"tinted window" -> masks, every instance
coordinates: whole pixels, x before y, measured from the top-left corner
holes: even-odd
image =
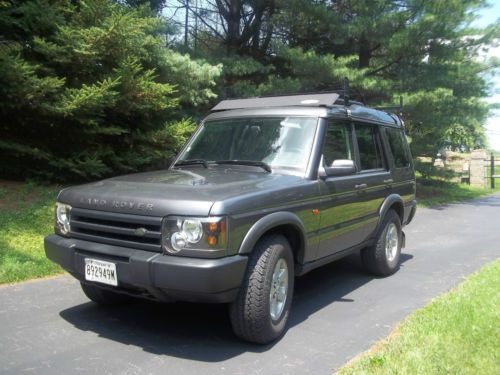
[[[350,124],[334,123],[329,123],[327,130],[323,153],[324,164],[327,166],[331,166],[334,160],[354,160],[353,156],[352,137],[352,132]]]
[[[408,167],[410,163],[408,154],[406,148],[406,143],[404,139],[403,140],[404,135],[402,131],[397,129],[389,128],[385,130],[386,132],[388,140],[394,160],[395,166],[398,168],[403,168]]]
[[[375,126],[356,124],[355,128],[360,158],[361,170],[377,169],[384,168],[378,132]]]

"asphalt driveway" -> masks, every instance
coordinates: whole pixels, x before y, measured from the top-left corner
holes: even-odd
[[[407,237],[400,271],[390,278],[378,279],[365,275],[359,265],[358,257],[354,256],[319,269],[297,280],[289,330],[283,339],[272,345],[262,347],[243,343],[233,336],[225,306],[218,305],[137,303],[121,308],[100,308],[87,300],[74,280],[67,276],[0,287],[0,373],[70,374],[79,373],[120,374],[201,374],[221,373],[232,374],[328,374],[388,334],[395,325],[411,312],[425,305],[432,298],[450,289],[467,275],[500,256],[500,195],[466,203],[431,209],[421,209],[412,224],[405,230]]]

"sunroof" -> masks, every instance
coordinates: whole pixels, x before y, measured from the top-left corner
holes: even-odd
[[[335,93],[322,93],[320,94],[309,94],[285,96],[263,97],[243,99],[224,100],[220,102],[214,107],[213,106],[212,111],[217,111],[233,109],[254,108],[276,107],[285,106],[310,106],[314,107],[321,106],[332,106],[339,97],[339,94]]]

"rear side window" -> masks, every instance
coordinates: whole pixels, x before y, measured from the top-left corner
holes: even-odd
[[[395,166],[398,168],[404,168],[409,167],[410,163],[409,155],[408,154],[403,132],[401,130],[392,128],[387,128],[386,131],[387,137],[394,160]]]
[[[354,160],[352,141],[352,134],[351,125],[346,123],[329,123],[327,129],[325,142],[323,150],[323,157],[325,166],[331,166],[334,160]]]
[[[384,168],[379,135],[377,130],[374,126],[368,125],[355,124],[355,129],[360,159],[361,170],[380,169]]]

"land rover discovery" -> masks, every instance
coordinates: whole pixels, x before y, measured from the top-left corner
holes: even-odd
[[[397,271],[405,238],[402,228],[412,220],[416,210],[414,169],[402,122],[398,116],[342,99],[335,93],[221,101],[206,117],[168,169],[122,176],[64,189],[59,193],[56,205],[55,234],[45,238],[46,255],[79,280],[86,295],[99,304],[123,303],[132,296],[163,301],[182,301],[228,303],[231,326],[238,337],[256,343],[267,343],[283,335],[291,309],[295,278],[325,264],[355,252],[360,252],[363,265],[369,273],[385,277]]]

